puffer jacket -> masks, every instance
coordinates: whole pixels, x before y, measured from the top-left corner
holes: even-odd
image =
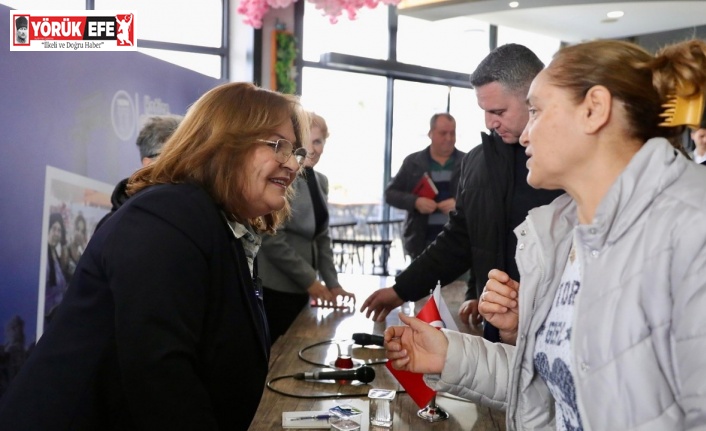
[[[433,388],[456,394],[493,407],[506,407],[508,430],[555,429],[554,402],[545,383],[535,370],[533,360],[536,334],[550,310],[574,236],[582,270],[582,286],[576,300],[571,343],[573,373],[578,406],[585,430],[663,430],[706,429],[706,170],[677,153],[665,139],[655,138],[648,141],[634,157],[603,199],[597,210],[593,224],[578,226],[575,202],[566,194],[549,205],[532,210],[525,222],[516,228],[518,243],[516,259],[521,274],[518,347],[489,343],[479,338],[446,331],[449,349],[443,373],[424,376]]]

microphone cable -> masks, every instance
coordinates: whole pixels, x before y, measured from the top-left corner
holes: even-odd
[[[368,391],[361,393],[346,394],[341,392],[324,394],[311,395],[293,394],[274,388],[272,384],[277,381],[287,378],[294,378],[294,375],[286,375],[282,376],[274,377],[266,383],[266,387],[270,390],[281,395],[302,399],[332,399],[349,398],[368,397]],[[370,389],[370,385],[367,382],[362,384]]]
[[[349,398],[368,397],[368,392],[357,394],[345,394],[340,392],[334,393],[311,395],[296,394],[283,391],[274,387],[273,383],[286,378],[294,378],[294,374],[274,377],[267,381],[266,386],[269,390],[281,395],[301,399],[332,399]],[[329,339],[306,346],[298,351],[298,356],[300,360],[315,366],[327,368],[331,368],[330,364],[314,361],[304,357],[304,353],[310,349],[324,345],[336,344],[344,340],[339,340]],[[353,358],[364,363],[363,365],[381,365],[387,362],[386,358],[379,360],[365,360]],[[397,393],[406,393],[406,390],[397,390]],[[364,386],[370,387],[370,383],[363,383]],[[361,346],[363,349],[367,346]]]
[[[329,339],[331,340],[326,340],[304,347],[298,351],[298,358],[305,362],[316,366],[323,367],[331,367],[331,365],[326,363],[322,363],[311,360],[304,357],[304,352],[310,349],[323,345],[331,344],[335,344],[340,342],[343,340],[337,340]],[[363,365],[381,365],[386,363],[388,359],[384,358],[379,360],[365,360],[356,358],[352,358],[363,362]],[[365,346],[360,346],[363,348],[368,348]]]

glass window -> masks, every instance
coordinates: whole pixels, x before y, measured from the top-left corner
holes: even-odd
[[[204,54],[160,49],[140,48],[138,46],[138,51],[157,58],[195,71],[218,79],[221,77],[221,57],[216,55]]]
[[[334,52],[378,59],[387,59],[389,46],[388,13],[388,7],[380,4],[374,9],[364,8],[360,9],[355,20],[351,20],[344,14],[336,24],[331,24],[329,18],[324,16],[311,2],[305,2],[305,8],[303,30],[303,46],[302,55],[304,60],[319,62],[321,53]]]
[[[489,24],[466,17],[461,17],[435,21],[431,21],[405,16],[399,16],[397,40],[397,60],[401,62],[465,73],[471,73],[482,59],[487,55],[489,48]]]
[[[303,68],[302,79],[302,103],[307,110],[314,111],[326,119],[330,134],[324,153],[315,168],[329,178],[329,203],[333,206],[356,207],[363,212],[359,214],[364,218],[379,219],[384,185],[383,172],[384,161],[383,154],[385,134],[385,110],[386,78],[377,76],[312,68]],[[337,214],[331,214],[333,223]]]
[[[189,0],[154,0],[138,2],[122,0],[95,0],[95,10],[130,10],[135,11],[136,36],[141,39],[214,47],[221,47],[222,23],[222,0],[203,0],[196,3]]]
[[[457,137],[456,148],[462,151],[467,152],[481,143],[480,133],[489,131],[485,127],[484,113],[478,106],[474,90],[465,88],[452,87],[450,98],[450,112],[456,120],[457,124]]]
[[[395,176],[399,170],[405,157],[412,153],[426,148],[431,142],[428,136],[429,128],[429,120],[433,114],[447,111],[449,87],[438,85],[396,80],[394,86],[392,147],[391,170],[391,175]]]
[[[524,45],[530,49],[547,65],[556,51],[560,48],[560,40],[530,32],[503,26],[498,26],[498,46],[509,43],[516,43]]]
[[[477,105],[473,90],[462,88],[412,82],[397,80],[395,86],[391,173],[392,177],[398,172],[405,157],[412,153],[426,148],[430,143],[428,135],[430,117],[436,113],[447,112],[447,103],[449,107],[449,112],[456,120],[456,148],[462,151],[467,152],[480,143],[480,132],[485,130],[484,123],[484,114]]]

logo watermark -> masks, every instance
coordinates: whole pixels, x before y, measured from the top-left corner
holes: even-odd
[[[91,10],[69,11],[29,11],[13,10],[10,14],[11,25],[10,26],[10,51],[137,51],[135,32],[135,14],[128,11],[99,11]]]

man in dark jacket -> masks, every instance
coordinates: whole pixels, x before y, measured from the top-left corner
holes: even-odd
[[[163,146],[176,129],[181,121],[183,117],[175,115],[164,115],[160,116],[153,116],[147,119],[140,131],[136,143],[140,153],[142,167],[150,165],[159,155]],[[111,196],[112,210],[100,220],[96,226],[96,230],[126,202],[128,198],[126,189],[129,178],[125,178],[117,184]]]
[[[456,203],[455,196],[457,191],[462,160],[465,153],[455,148],[456,136],[456,121],[449,113],[439,113],[432,116],[428,135],[431,140],[430,145],[423,150],[411,154],[406,157],[399,171],[388,185],[385,192],[385,202],[394,207],[407,211],[404,234],[404,245],[406,253],[414,259],[421,254],[425,247],[431,243],[441,231]],[[413,191],[425,175],[432,180],[438,192],[434,197],[421,195]]]
[[[526,165],[527,157],[518,142],[528,120],[528,111],[525,101],[531,81],[544,66],[533,52],[521,45],[509,44],[493,50],[479,65],[470,78],[480,107],[485,113],[486,126],[492,134],[482,134],[482,143],[467,154],[463,162],[456,208],[439,236],[407,269],[397,276],[394,286],[378,290],[365,300],[361,308],[367,316],[382,322],[389,312],[406,301],[422,299],[440,279],[442,285],[448,284],[469,269],[475,282],[467,289],[466,300],[459,311],[463,321],[472,316],[474,322],[478,322],[478,308],[477,299],[488,279],[488,272],[495,268],[507,272],[514,280],[520,280],[514,257],[517,240],[512,230],[523,220],[531,208],[547,204],[563,192],[532,189],[526,182],[528,172]],[[486,322],[484,326],[484,337],[491,341],[500,341],[503,334]]]

